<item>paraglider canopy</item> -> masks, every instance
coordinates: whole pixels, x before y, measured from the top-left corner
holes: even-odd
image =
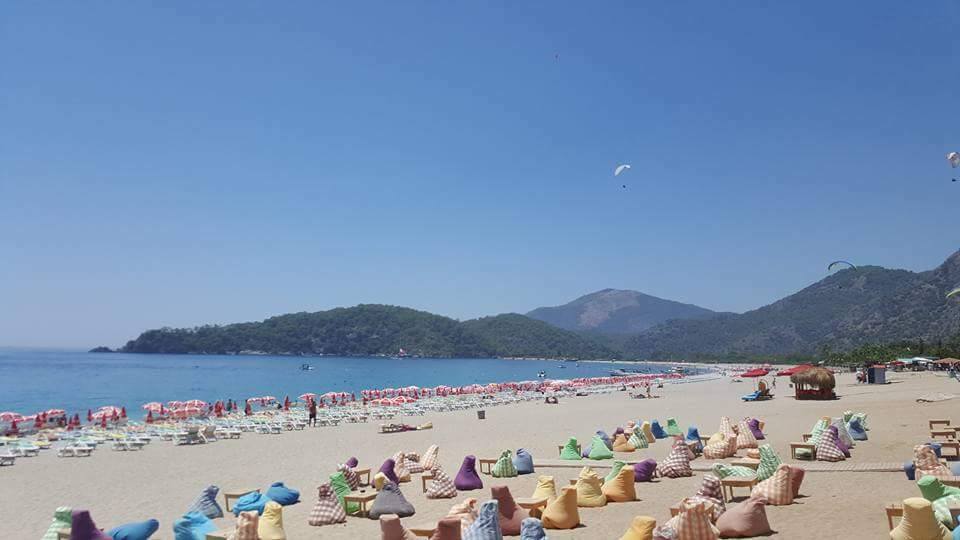
[[[946,298],[950,298],[956,295],[960,294],[960,288],[955,288],[946,294]]]
[[[627,170],[631,168],[631,165],[627,164],[621,164],[616,167],[614,174],[615,176],[619,176],[624,170]]]
[[[845,265],[852,269],[856,269],[855,265],[847,261],[843,260],[836,260],[838,261],[831,262],[828,266],[828,271],[833,271],[836,267]]]
[[[960,167],[960,153],[956,152],[951,152],[947,154],[946,158],[952,167],[955,168]]]

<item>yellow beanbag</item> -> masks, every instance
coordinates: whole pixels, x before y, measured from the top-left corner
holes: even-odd
[[[653,540],[653,532],[656,527],[656,519],[646,516],[638,516],[633,519],[629,530],[619,540]]]
[[[550,476],[542,475],[538,477],[537,485],[531,497],[535,499],[540,498],[545,498],[552,502],[557,496],[554,477]]]
[[[656,440],[656,436],[655,438],[652,431],[651,425],[649,421],[644,421],[640,428],[649,444],[653,444]]]
[[[557,499],[547,505],[542,516],[542,523],[545,528],[552,529],[572,529],[576,527],[580,524],[580,520],[577,506],[578,504],[578,496],[576,488],[572,486],[567,486],[562,488],[560,494]]]
[[[633,466],[623,466],[614,478],[603,484],[602,491],[608,502],[626,502],[636,500],[636,496],[634,472]]]
[[[576,485],[577,497],[577,505],[580,507],[601,507],[606,505],[607,501],[601,486],[601,480],[597,474],[589,467],[584,467],[581,471]]]
[[[282,517],[282,506],[272,500],[265,507],[262,515],[259,520],[258,527],[258,535],[261,540],[286,540],[286,536],[283,528]]]
[[[951,533],[942,523],[938,522],[933,511],[931,502],[921,497],[914,497],[903,500],[903,517],[895,529],[889,533],[891,540],[951,540]]]

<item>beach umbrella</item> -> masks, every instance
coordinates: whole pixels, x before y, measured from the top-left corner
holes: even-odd
[[[183,406],[187,407],[196,408],[205,408],[209,405],[207,403],[201,400],[197,399],[193,399],[183,403]]]
[[[290,401],[289,396],[285,396],[283,407],[284,410],[287,411],[289,410]]]
[[[101,415],[101,420],[100,424],[102,428],[106,428],[107,420],[106,415]]]
[[[149,424],[152,423],[153,423],[154,419],[153,418],[153,414],[152,410],[149,410],[148,413],[147,418],[146,416],[145,422]]]
[[[87,421],[90,422],[93,420],[93,416],[91,411],[92,410],[88,409],[87,417]]]
[[[298,398],[298,400],[303,401],[307,401],[307,400],[315,398],[318,394],[308,392],[308,393],[301,394]]]

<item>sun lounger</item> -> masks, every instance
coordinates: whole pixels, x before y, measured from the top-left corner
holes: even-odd
[[[4,455],[0,455],[0,466],[9,465],[15,465],[16,456],[9,454]]]

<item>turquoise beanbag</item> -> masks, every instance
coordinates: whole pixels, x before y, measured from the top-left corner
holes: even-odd
[[[281,482],[274,482],[266,492],[266,497],[282,506],[292,505],[298,503],[300,495],[299,491],[294,489],[288,488]]]
[[[207,533],[214,532],[217,528],[210,519],[198,512],[191,512],[186,514],[180,519],[173,524],[174,540],[205,540]]]
[[[266,505],[271,499],[265,495],[255,492],[251,492],[239,498],[233,506],[232,510],[235,516],[239,516],[240,513],[246,511],[257,511],[261,516]]]
[[[107,534],[115,540],[147,540],[159,529],[159,521],[155,519],[122,525],[111,530]]]

